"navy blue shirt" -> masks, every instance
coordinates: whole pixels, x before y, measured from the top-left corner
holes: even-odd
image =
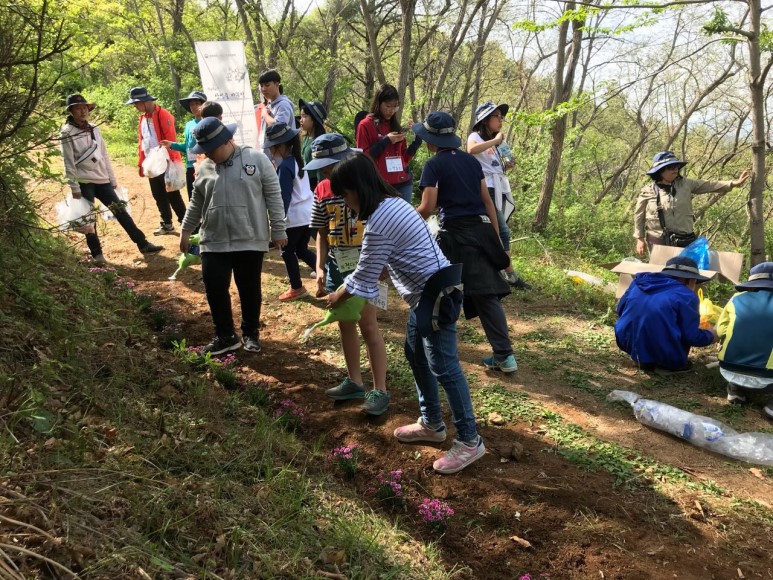
[[[477,215],[488,215],[481,196],[481,182],[484,178],[482,167],[475,157],[458,149],[441,149],[425,163],[420,180],[420,187],[434,187],[438,188],[437,203],[441,225],[447,220]]]

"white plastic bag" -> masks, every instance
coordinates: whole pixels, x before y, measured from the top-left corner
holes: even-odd
[[[182,189],[186,186],[186,169],[181,161],[169,161],[165,176],[165,187],[167,192],[178,191]]]
[[[146,156],[142,164],[142,166],[145,176],[152,178],[162,175],[166,172],[169,159],[167,148],[160,146],[159,147],[153,148]]]
[[[96,216],[93,212],[93,206],[86,198],[74,199],[70,194],[64,200],[55,205],[60,230],[64,231],[71,230],[86,234],[95,232],[95,224]]]

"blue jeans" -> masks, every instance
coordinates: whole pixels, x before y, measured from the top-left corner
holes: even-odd
[[[452,420],[457,430],[457,439],[467,442],[475,441],[477,437],[476,424],[468,384],[460,365],[457,350],[457,339],[456,324],[442,325],[438,331],[432,332],[426,339],[420,336],[417,327],[415,312],[411,309],[407,326],[404,349],[406,357],[414,375],[422,417],[425,423],[441,423],[442,419],[438,385],[442,385],[452,413]]]
[[[403,184],[399,185],[393,185],[394,189],[400,194],[400,197],[412,205],[413,191],[413,182],[410,178],[409,181]]]

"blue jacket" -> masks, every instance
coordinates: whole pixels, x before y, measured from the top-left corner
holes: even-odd
[[[734,295],[726,305],[717,323],[717,332],[723,344],[719,357],[721,367],[743,374],[765,377],[773,377],[773,291],[761,290],[741,292]]]
[[[655,365],[668,369],[680,369],[687,366],[689,349],[693,346],[702,347],[713,343],[713,333],[699,328],[699,302],[696,294],[678,280],[658,273],[644,273],[635,276],[631,285],[620,300],[617,310],[619,319],[615,326],[616,341],[620,349],[629,354],[634,362],[644,365]]]

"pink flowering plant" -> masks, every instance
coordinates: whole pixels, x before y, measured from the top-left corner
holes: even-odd
[[[356,474],[358,460],[359,450],[358,446],[355,445],[351,446],[342,446],[334,448],[328,455],[328,461],[336,465],[346,477],[352,477]]]
[[[446,502],[436,499],[424,498],[419,508],[418,513],[423,522],[432,528],[441,532],[446,529],[449,521],[455,512]]]
[[[399,469],[390,471],[386,476],[377,475],[377,480],[378,484],[375,493],[377,498],[383,502],[395,505],[400,505],[403,500],[403,493],[404,493],[402,481],[403,471]]]
[[[305,420],[305,411],[296,403],[290,399],[284,399],[279,403],[279,407],[274,412],[274,419],[277,424],[289,431],[295,431],[301,428]]]

